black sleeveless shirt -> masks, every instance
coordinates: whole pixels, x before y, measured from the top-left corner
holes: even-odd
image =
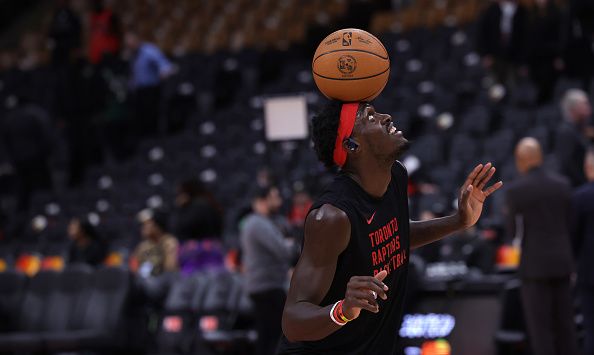
[[[325,338],[318,341],[290,343],[284,336],[280,348],[280,354],[395,354],[397,339],[403,311],[403,302],[409,262],[409,219],[407,189],[407,171],[400,162],[396,162],[392,169],[392,179],[385,194],[380,198],[375,198],[366,193],[357,183],[345,174],[339,174],[334,181],[312,206],[311,210],[317,209],[326,204],[330,204],[347,213],[351,226],[351,236],[347,247],[338,257],[336,270],[330,289],[319,305],[326,306],[344,298],[348,281],[353,276],[372,276],[384,269],[389,272],[384,282],[389,288],[387,301],[378,298],[379,310],[377,314],[362,310],[359,317]]]

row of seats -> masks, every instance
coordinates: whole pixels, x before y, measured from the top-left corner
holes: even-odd
[[[15,272],[0,273],[0,325],[2,329],[0,336],[0,351],[64,351],[86,349],[116,349],[122,347],[126,341],[125,312],[131,288],[131,277],[128,271],[120,268],[103,268],[95,270],[85,265],[74,265],[62,272],[44,271],[29,279],[22,274]]]
[[[133,307],[138,308],[143,303],[140,285],[149,281],[142,279],[134,279],[128,271],[122,268],[103,268],[93,269],[86,265],[71,265],[62,272],[42,271],[29,279],[23,273],[11,272],[0,273],[0,352],[74,351],[87,350],[113,351],[130,348],[135,339],[130,339],[130,334],[148,334],[149,322],[144,322],[142,317],[134,317]],[[162,310],[152,309],[151,313],[158,321],[154,341],[145,339],[143,343],[153,345],[161,353],[189,353],[194,347],[243,346],[253,343],[257,337],[253,329],[253,317],[252,304],[243,287],[243,280],[239,275],[225,271],[189,275],[169,274],[170,285]],[[144,330],[134,329],[135,325]]]
[[[205,346],[212,348],[223,347],[228,350],[244,347],[254,342],[257,336],[253,328],[254,316],[252,304],[243,287],[244,280],[237,274],[224,272],[199,273],[189,277],[180,277],[172,284],[164,305],[164,310],[159,318],[160,322],[157,334],[157,349],[162,352],[190,353],[198,347]]]

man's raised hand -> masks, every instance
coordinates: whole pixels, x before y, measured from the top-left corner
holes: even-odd
[[[502,186],[504,182],[500,181],[485,189],[485,187],[494,174],[496,170],[491,163],[477,165],[468,176],[460,191],[460,197],[458,201],[458,214],[461,222],[464,227],[469,227],[475,224],[478,220],[482,212],[483,205],[486,198]]]

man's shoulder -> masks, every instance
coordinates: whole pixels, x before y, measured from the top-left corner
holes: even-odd
[[[326,203],[313,210],[307,216],[305,224],[306,229],[331,229],[342,228],[350,223],[347,213],[339,207],[329,203]]]
[[[518,177],[512,181],[504,185],[505,193],[508,198],[514,198],[520,191],[524,191],[527,186],[534,186],[536,177],[528,175],[523,175]]]
[[[583,198],[588,198],[594,196],[594,182],[590,182],[575,189],[573,193],[574,198],[578,199]]]
[[[557,136],[561,138],[566,138],[575,136],[579,136],[579,133],[575,127],[575,126],[570,123],[566,121],[562,121],[564,122],[559,123],[556,130]],[[565,142],[559,142],[559,144],[563,144]]]
[[[252,226],[262,223],[262,218],[255,213],[251,213],[249,214],[243,218],[242,225],[244,229],[254,228]]]
[[[571,184],[567,177],[564,176],[556,172],[551,171],[546,173],[546,178],[548,179],[554,184],[562,188],[566,189],[570,189],[571,185]]]
[[[551,187],[568,188],[570,187],[569,180],[564,176],[556,172],[543,169],[520,176],[509,184],[507,190],[509,191],[513,191],[524,188],[528,186],[545,189],[550,189]]]
[[[140,48],[140,51],[147,55],[154,55],[160,53],[160,49],[155,45],[151,43],[147,42],[146,42],[142,44]]]

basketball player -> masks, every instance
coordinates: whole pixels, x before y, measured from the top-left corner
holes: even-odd
[[[461,189],[457,213],[446,217],[420,222],[409,221],[407,193],[407,171],[397,159],[410,145],[393,123],[390,115],[378,113],[370,104],[333,102],[313,119],[313,139],[318,157],[329,167],[337,166],[341,168],[334,182],[313,205],[306,219],[303,251],[293,275],[283,314],[282,328],[285,336],[280,347],[280,354],[395,354],[398,329],[401,321],[410,250],[440,239],[447,235],[474,225],[480,216],[485,199],[502,186],[502,181],[485,188],[496,169],[489,164],[476,166],[470,174]]]

